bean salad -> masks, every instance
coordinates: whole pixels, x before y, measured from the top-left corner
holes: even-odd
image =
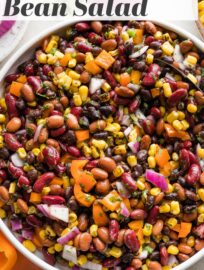
[[[73,270],[85,269],[96,270],[168,270],[187,260],[204,247],[204,71],[204,54],[198,50],[191,40],[186,39],[149,21],[107,22],[92,21],[94,22],[80,22],[68,27],[63,35],[54,34],[44,39],[41,45],[35,51],[31,59],[19,65],[16,73],[7,75],[5,79],[5,95],[0,100],[0,218],[5,219],[9,227],[23,245],[31,252],[41,250],[45,261],[52,265],[59,264]]]

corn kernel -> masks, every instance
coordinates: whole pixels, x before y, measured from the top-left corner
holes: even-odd
[[[63,246],[61,244],[57,243],[54,245],[55,252],[56,251],[57,252],[61,252],[63,250]]]
[[[75,263],[70,261],[69,260],[68,265],[70,268],[71,268],[75,266]]]
[[[162,44],[161,48],[164,54],[170,56],[173,54],[174,50],[173,46],[167,41],[166,42]]]
[[[0,217],[1,219],[5,219],[6,217],[6,211],[5,210],[0,208]]]
[[[115,50],[111,51],[109,51],[109,54],[114,57],[118,55],[118,49]]]
[[[100,155],[96,148],[97,147],[91,146],[91,151],[92,155],[95,159],[99,158]]]
[[[119,164],[113,171],[113,175],[117,178],[121,176],[124,172],[124,170]]]
[[[74,101],[75,106],[81,106],[82,105],[82,101],[80,95],[78,94],[74,94],[73,99],[73,103]]]
[[[71,59],[68,64],[69,69],[70,68],[74,68],[75,67],[77,63],[76,59]]]
[[[182,120],[181,123],[183,126],[183,130],[187,130],[190,126],[188,122],[186,120]]]
[[[172,201],[170,205],[171,205],[171,213],[175,215],[178,215],[180,212],[180,205],[178,201]]]
[[[45,50],[46,53],[50,53],[54,48],[57,48],[59,39],[59,36],[55,35],[53,35],[50,40]]]
[[[197,153],[199,157],[199,158],[203,159],[204,157],[204,149],[203,148],[199,148],[197,151]]]
[[[182,111],[178,111],[178,120],[180,120],[180,121],[185,119],[185,115]]]
[[[152,196],[156,196],[160,194],[161,193],[161,189],[156,187],[154,189],[153,187],[150,191],[150,193]]]
[[[126,145],[124,144],[120,145],[119,145],[115,147],[114,148],[114,153],[117,155],[122,155],[126,154],[127,150],[126,149]]]
[[[188,112],[189,112],[193,114],[197,112],[197,106],[193,104],[188,104],[187,107]]]
[[[202,205],[198,206],[198,213],[200,214],[204,213],[204,204],[200,204]]]
[[[38,119],[37,121],[37,125],[45,125],[46,123],[46,119]]]
[[[47,225],[49,226],[46,226],[45,230],[45,234],[48,236],[55,237],[56,235],[56,234],[52,228],[50,227],[52,226]]]
[[[90,229],[90,233],[92,237],[97,237],[98,233],[97,230],[98,232],[98,225],[94,224],[92,225],[91,225]]]
[[[57,62],[58,58],[56,56],[49,54],[46,56],[48,57],[47,62],[49,65],[53,65]]]
[[[6,119],[6,118],[4,114],[0,114],[0,124],[1,124],[5,123]]]
[[[178,131],[181,131],[183,127],[182,123],[178,120],[174,120],[172,124],[174,128]]]
[[[122,250],[119,248],[114,246],[114,247],[111,248],[109,252],[110,255],[116,258],[120,258],[122,255]]]
[[[152,64],[154,60],[154,56],[151,54],[147,54],[146,61],[146,62],[148,65]]]
[[[47,62],[47,55],[44,53],[40,53],[38,57],[37,58],[39,62],[39,63],[44,64],[48,63]]]
[[[199,223],[203,223],[204,221],[204,214],[200,214],[198,217],[198,221]]]
[[[177,255],[179,253],[179,249],[175,246],[174,245],[170,245],[167,250],[168,253],[172,255]]]
[[[81,86],[79,89],[79,94],[83,103],[84,102],[86,101],[88,96],[89,90],[87,86]]]
[[[166,111],[165,107],[161,106],[159,108],[161,115],[162,116],[164,116]]]
[[[47,251],[48,251],[49,254],[54,254],[55,252],[54,246],[50,246],[52,247],[49,247]]]
[[[159,212],[162,213],[169,213],[171,209],[169,205],[166,203],[162,205],[159,207]]]
[[[124,32],[121,33],[121,37],[124,42],[125,42],[129,40],[129,34],[128,33],[124,31]]]
[[[167,122],[171,124],[172,122],[173,124],[173,121],[177,120],[179,116],[179,113],[177,111],[173,111],[169,114],[168,114],[167,118]]]
[[[73,79],[74,80],[79,80],[80,78],[80,74],[72,70],[71,69],[68,73],[69,77]]]
[[[9,194],[14,194],[16,191],[16,182],[12,182],[11,184],[10,182],[9,190]]]
[[[91,52],[87,52],[85,56],[85,63],[87,63],[94,60],[93,54]]]
[[[4,136],[0,136],[0,143],[3,143],[4,138],[2,137]]]
[[[121,126],[117,123],[111,123],[113,124],[110,123],[109,122],[104,130],[106,131],[113,132],[119,132],[121,128]]]
[[[106,81],[102,86],[103,87],[101,87],[104,92],[109,92],[111,89],[110,83],[109,85]]]
[[[154,37],[157,41],[158,40],[162,39],[162,35],[163,35],[161,31],[157,31],[154,35]]]
[[[198,193],[199,197],[203,202],[204,200],[204,189],[200,188],[199,190],[198,188]]]
[[[156,161],[154,157],[153,156],[149,156],[148,159],[148,164],[149,168],[155,168],[156,166]]]
[[[154,54],[155,50],[150,48],[150,49],[147,50],[147,55],[150,54]]]
[[[77,260],[78,264],[81,266],[87,263],[87,257],[84,255],[80,255]]]
[[[71,223],[70,223],[68,227],[71,229],[78,226],[78,221],[76,220],[75,222]]]
[[[87,256],[87,257],[89,260],[93,259],[93,254],[92,253],[88,253]]]
[[[145,223],[143,230],[144,237],[145,236],[150,236],[152,234],[152,230],[153,226],[151,224],[147,223]]]
[[[197,84],[197,78],[192,74],[190,73],[186,76],[195,84]]]
[[[18,148],[17,152],[19,156],[21,159],[25,159],[27,155],[26,150],[25,149],[21,147],[22,148]]]
[[[189,65],[194,66],[197,64],[197,58],[191,55],[188,55],[186,59],[185,58],[185,63],[186,61]]]
[[[77,215],[76,214],[72,212],[72,213],[69,214],[69,222],[71,223],[76,221],[77,219]]]
[[[33,147],[32,152],[35,156],[38,156],[40,154],[41,150],[38,148],[34,148]]]
[[[145,190],[146,187],[145,186],[143,182],[139,180],[136,182],[136,184],[139,190],[143,190],[141,191]]]
[[[72,80],[72,86],[77,88],[78,91],[78,87],[82,86],[81,85],[81,81],[79,80]]]
[[[131,155],[127,157],[127,161],[131,168],[132,167],[133,167],[137,165],[137,159],[135,155]]]
[[[33,253],[34,252],[36,251],[36,247],[33,242],[29,240],[25,240],[24,242],[23,240],[23,244],[25,248],[29,250],[29,251]]]
[[[158,145],[156,144],[151,144],[149,149],[148,154],[150,156],[155,156],[158,148]]]
[[[195,237],[194,236],[190,236],[187,241],[187,245],[191,247],[194,247],[195,243]]]
[[[161,80],[157,80],[155,84],[155,87],[158,88],[162,88],[164,83],[164,80],[160,79]]]
[[[114,219],[118,220],[119,218],[118,219],[118,214],[113,212],[109,215],[111,219]]]
[[[64,56],[64,54],[58,50],[57,50],[54,55],[59,59],[62,59]]]
[[[108,145],[107,144],[104,140],[99,140],[93,139],[92,142],[93,145],[100,150],[102,150],[106,148],[107,148]]]
[[[0,106],[5,110],[7,107],[5,100],[5,98],[0,98]]]
[[[176,218],[170,218],[167,220],[167,224],[170,228],[174,228],[177,224],[178,223]]]
[[[194,96],[196,91],[197,90],[193,89],[189,91],[189,95]]]
[[[172,91],[169,83],[164,83],[163,86],[164,96],[168,98],[172,95]]]
[[[198,10],[200,11],[204,9],[204,1],[200,1],[198,4]]]
[[[46,235],[45,230],[41,230],[39,233],[40,238],[43,240],[47,239],[46,238]]]
[[[50,191],[50,187],[44,187],[42,191],[43,196],[44,195],[48,195]]]

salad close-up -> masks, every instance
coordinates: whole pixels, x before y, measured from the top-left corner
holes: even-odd
[[[31,252],[41,254],[44,261],[58,269],[123,270],[169,270],[189,260],[204,247],[204,52],[194,44],[193,40],[184,37],[151,21],[130,21],[120,22],[96,21],[78,22],[66,27],[65,31],[51,34],[42,40],[29,55],[29,60],[19,62],[17,69],[6,75],[3,82],[3,93],[0,99],[0,217],[23,246]]]

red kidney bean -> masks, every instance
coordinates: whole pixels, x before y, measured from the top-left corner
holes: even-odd
[[[149,45],[155,40],[153,36],[149,36],[145,38],[145,44],[148,45]]]
[[[51,116],[56,116],[54,115],[62,116],[62,112],[55,110],[53,110],[50,115]]]
[[[117,220],[111,220],[109,223],[109,237],[111,241],[116,241],[118,237],[119,229],[119,224]]]
[[[117,96],[119,95],[115,95],[114,98],[114,102],[118,105],[122,105],[126,106],[130,104],[131,100],[126,98],[121,98]]]
[[[53,265],[51,266],[55,265],[56,261],[56,259],[54,255],[49,253],[47,250],[47,248],[43,247],[42,250],[43,255],[45,260],[48,264]]]
[[[117,83],[114,77],[113,78],[113,74],[109,71],[104,71],[103,75],[105,79],[110,85],[113,89],[114,88],[117,86]]]
[[[135,113],[139,107],[141,102],[141,100],[139,99],[135,99],[134,101],[130,103],[129,108],[130,113]]]
[[[10,84],[14,81],[16,81],[20,75],[21,74],[10,74],[5,77],[5,81]]]
[[[59,163],[60,159],[60,155],[56,148],[55,148],[52,146],[48,146],[44,148],[42,152],[43,156],[44,156],[44,160],[50,168],[51,167],[55,166]]]
[[[5,100],[7,107],[7,111],[9,118],[10,119],[14,117],[18,117],[19,113],[17,108],[16,105],[16,101],[17,101],[16,97],[15,97],[9,93],[6,93],[5,96]]]
[[[152,135],[154,133],[155,129],[155,122],[153,118],[149,116],[144,120],[143,119],[142,126],[146,134]]]
[[[181,149],[180,152],[180,162],[182,169],[187,170],[190,166],[190,164],[189,151],[185,149]]]
[[[8,169],[9,173],[15,178],[19,178],[20,176],[24,175],[24,171],[22,169],[15,166],[14,165],[12,162],[9,162]]]
[[[19,149],[18,148],[22,147],[22,144],[18,141],[16,136],[15,134],[5,133],[4,136],[5,142],[8,149],[14,152],[15,152]]]
[[[86,170],[91,171],[91,169],[95,168],[96,166],[97,168],[98,160],[92,160],[88,162],[85,167]]]
[[[90,25],[88,23],[84,22],[79,22],[81,23],[77,23],[75,26],[76,30],[79,32],[86,32],[86,31],[90,30]]]
[[[193,229],[193,233],[197,236],[202,239],[204,239],[204,223],[201,224]]]
[[[159,213],[159,206],[154,206],[150,211],[147,218],[147,222],[153,225],[156,223]]]
[[[183,148],[184,148],[188,150],[192,147],[192,142],[190,141],[185,141],[181,144],[183,144]]]
[[[103,37],[93,32],[92,32],[88,34],[88,38],[89,42],[95,45],[99,45],[104,41]]]
[[[62,176],[63,174],[63,172],[64,174],[66,170],[66,166],[65,166],[61,163],[60,163],[55,166],[55,170],[58,176]]]
[[[70,113],[77,117],[78,121],[80,117],[83,110],[82,107],[75,107],[71,108],[71,109]]]
[[[137,210],[133,210],[130,215],[130,218],[136,220],[143,220],[147,217],[147,213],[142,209],[135,209]]]
[[[66,126],[64,125],[61,127],[56,129],[52,129],[50,132],[50,134],[52,137],[56,137],[60,136],[64,134],[66,130]]]
[[[68,146],[67,149],[68,152],[72,155],[76,157],[80,157],[81,155],[80,151],[77,147],[73,146]]]
[[[130,266],[130,267],[125,268],[125,270],[135,270],[135,268]]]
[[[190,151],[188,151],[190,163],[191,165],[194,164],[199,164],[198,158],[197,158],[195,154]]]
[[[26,218],[27,223],[32,226],[35,227],[41,227],[42,225],[42,223],[40,219],[39,219],[34,215],[28,215]]]
[[[133,252],[137,252],[139,250],[140,246],[140,244],[136,236],[136,233],[132,230],[128,229],[128,231],[127,229],[124,235],[124,242],[127,247]]]
[[[180,101],[186,98],[187,94],[187,90],[185,89],[179,89],[174,92],[172,94],[169,98],[168,100],[168,104],[172,107],[177,106]]]
[[[92,46],[87,44],[83,42],[78,42],[80,43],[77,43],[76,47],[78,51],[84,53],[91,52],[92,50]]]
[[[6,171],[2,170],[0,170],[0,180],[5,181],[7,177],[7,175]]]
[[[48,173],[45,173],[40,176],[39,176],[34,185],[33,188],[34,191],[37,192],[41,193],[43,188],[51,182],[55,175],[53,174],[55,173],[50,172],[46,172]]]
[[[150,111],[150,115],[152,115],[155,119],[159,119],[161,117],[161,113],[159,109],[160,108],[154,107],[152,107]]]
[[[119,263],[120,265],[121,259],[115,259],[107,258],[109,259],[105,259],[102,264],[104,268],[111,268],[116,267]]]
[[[143,81],[143,85],[146,86],[153,86],[158,79],[161,72],[161,69],[159,65],[155,64],[152,64],[149,66],[148,73],[144,76]]]
[[[30,77],[27,77],[27,82],[30,86],[31,84],[31,86],[35,92],[39,92],[41,90],[42,86],[41,87],[42,82],[39,77],[32,76],[28,76]]]
[[[132,177],[129,173],[123,173],[121,177],[122,182],[128,187],[126,188],[128,188],[135,191],[136,189],[137,191],[137,188],[136,183]]]
[[[198,181],[199,181],[201,173],[200,167],[196,164],[192,164],[190,167],[190,168],[186,177],[186,180],[188,184],[193,185]]]
[[[30,185],[30,180],[25,176],[21,175],[18,180],[18,185],[17,183],[18,187],[23,188],[29,187]]]
[[[46,195],[42,197],[42,202],[49,205],[61,204],[65,203],[65,199],[63,197],[59,196],[50,195]]]
[[[168,261],[169,257],[167,250],[168,249],[164,246],[165,247],[161,247],[160,250],[160,261],[162,266],[164,266],[168,265]]]
[[[174,91],[175,91],[179,88],[178,87],[177,83],[169,79],[165,78],[165,82],[170,84],[171,89]]]

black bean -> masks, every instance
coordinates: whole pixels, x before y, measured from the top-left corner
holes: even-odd
[[[79,119],[79,123],[82,128],[88,128],[89,126],[89,121],[87,117],[86,116],[83,116]]]
[[[30,180],[33,182],[34,181],[38,178],[38,171],[35,169],[33,169],[27,172],[27,176],[29,179]]]
[[[9,152],[7,148],[5,147],[1,148],[0,149],[0,158],[3,159],[8,159],[9,157]]]
[[[146,68],[146,66],[145,62],[141,61],[139,62],[135,62],[133,65],[133,69],[136,70],[143,72]]]
[[[145,101],[150,101],[152,98],[150,91],[145,89],[143,89],[139,92],[141,93],[141,98]]]
[[[189,190],[185,190],[186,196],[187,198],[193,201],[198,201],[198,196],[193,192]]]
[[[175,61],[174,60],[172,57],[168,56],[165,56],[164,55],[163,60],[169,63],[170,64],[171,64]]]
[[[112,69],[113,67],[113,72],[116,73],[120,73],[121,69],[121,61],[120,60],[116,60],[114,63]]]
[[[121,258],[124,263],[129,264],[130,264],[134,257],[134,254],[130,253],[126,253],[126,254],[121,257],[123,258]]]
[[[100,131],[102,132],[97,132],[93,134],[93,136],[95,139],[99,139],[100,141],[100,139],[105,140],[108,136],[108,132],[106,131]]]
[[[165,199],[168,200],[177,200],[178,196],[177,193],[173,193],[165,195]]]
[[[73,188],[71,187],[67,187],[65,190],[65,197],[67,200],[71,198],[69,197],[71,197],[73,192]]]
[[[150,260],[155,261],[159,261],[160,257],[160,255],[159,251],[153,251],[153,252],[150,256]]]
[[[64,142],[69,146],[75,145],[76,141],[76,137],[74,132],[73,130],[69,130],[64,134],[62,134],[64,135],[60,137],[60,139],[63,143]]]
[[[157,58],[161,57],[163,53],[162,50],[156,50],[154,53],[154,57]]]
[[[148,196],[146,201],[145,204],[145,209],[148,210],[152,209],[152,208],[154,204],[154,196]]]
[[[183,212],[187,214],[194,212],[197,208],[197,206],[195,205],[188,205],[183,207]]]
[[[147,150],[140,150],[137,154],[137,158],[138,162],[143,162],[147,160],[148,154]]]
[[[107,106],[109,105],[105,106],[101,106],[99,109],[101,113],[107,117],[113,113],[113,109],[112,106]]]
[[[78,205],[76,199],[73,197],[71,197],[68,202],[68,204],[69,208],[73,211],[77,211],[78,209]]]
[[[16,107],[20,110],[24,110],[26,106],[26,105],[23,99],[19,98],[16,102]]]

